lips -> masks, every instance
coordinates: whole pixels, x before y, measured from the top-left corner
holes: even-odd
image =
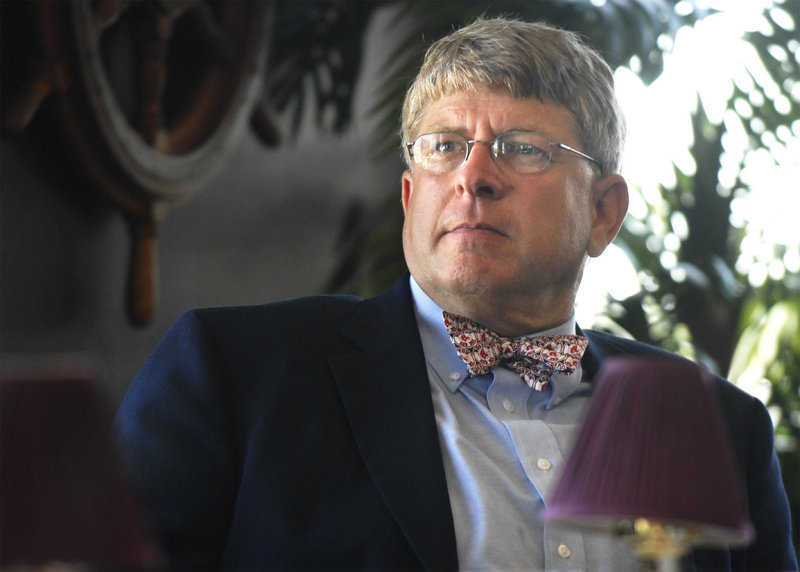
[[[487,232],[503,236],[507,236],[507,235],[495,227],[485,223],[463,223],[456,226],[450,231],[451,233],[464,232]]]

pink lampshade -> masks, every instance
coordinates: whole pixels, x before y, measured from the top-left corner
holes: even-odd
[[[17,361],[12,364],[5,358],[0,376],[0,467],[0,568],[43,569],[53,566],[57,569],[148,570],[161,568],[166,561],[150,533],[123,473],[112,439],[110,410],[100,385],[97,369],[82,359],[60,357]]]
[[[643,518],[693,531],[693,544],[728,546],[746,544],[752,537],[752,528],[745,516],[740,486],[735,473],[730,446],[710,383],[710,373],[688,362],[633,358],[614,358],[606,361],[598,374],[582,425],[545,515],[548,521],[618,533],[621,523]]]

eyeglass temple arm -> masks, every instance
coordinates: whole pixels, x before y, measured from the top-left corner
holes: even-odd
[[[561,143],[555,143],[556,146],[560,148],[576,154],[592,162],[598,166],[602,170],[602,165],[599,161],[592,157],[565,144]]]

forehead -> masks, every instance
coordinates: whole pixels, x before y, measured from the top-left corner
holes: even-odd
[[[518,130],[534,131],[554,139],[574,138],[576,130],[573,116],[567,108],[559,104],[534,98],[518,99],[507,93],[487,90],[480,91],[459,92],[442,96],[430,102],[421,117],[419,134],[434,131],[456,131],[470,137],[485,137]]]

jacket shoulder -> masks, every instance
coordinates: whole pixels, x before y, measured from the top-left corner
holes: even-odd
[[[601,358],[617,356],[648,356],[685,361],[692,361],[679,355],[661,348],[638,341],[595,330],[584,330],[583,333],[589,340],[592,351],[596,353]]]
[[[347,313],[364,300],[360,297],[345,295],[315,295],[253,305],[207,307],[188,310],[184,315],[196,315],[202,319],[213,320],[247,319],[251,317],[260,318],[267,316],[271,317],[292,316],[308,316],[317,315],[333,317],[341,313]]]
[[[371,298],[348,295],[315,295],[259,305],[203,308],[188,311],[177,320],[173,328],[202,331],[220,344],[243,343],[245,335],[269,343],[273,341],[307,347],[309,343],[321,347],[330,343],[337,347],[342,343],[370,347],[397,340],[397,336],[416,334],[416,326],[408,281],[401,279],[392,288]]]
[[[363,300],[357,296],[334,295],[318,295],[256,305],[226,306],[199,308],[186,311],[176,321],[175,326],[189,325],[205,327],[210,331],[224,330],[229,335],[236,330],[248,330],[279,329],[286,334],[295,330],[307,330],[318,325],[342,325]]]
[[[725,404],[736,404],[740,407],[750,408],[759,400],[729,381],[719,374],[687,358],[664,349],[631,339],[624,338],[603,332],[585,329],[584,334],[589,340],[592,357],[600,363],[605,359],[613,357],[622,357],[626,356],[673,360],[689,363],[708,371],[713,379],[713,387]]]

